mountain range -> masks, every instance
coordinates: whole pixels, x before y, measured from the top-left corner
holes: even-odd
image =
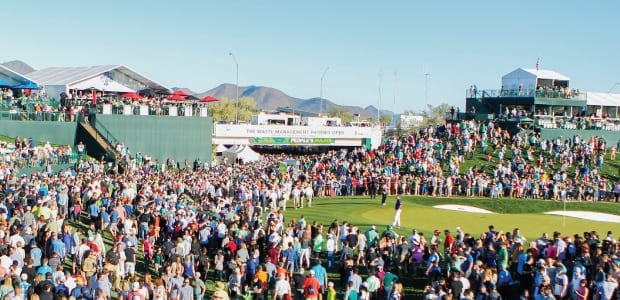
[[[250,85],[252,86],[239,87],[239,98],[246,97],[252,97],[256,102],[256,106],[259,110],[270,112],[275,111],[279,108],[285,108],[294,111],[316,114],[322,113],[327,114],[333,111],[346,111],[353,115],[358,114],[363,118],[376,118],[377,114],[377,108],[371,105],[366,107],[339,105],[328,99],[315,97],[308,99],[303,99],[290,96],[280,90],[275,88]],[[236,99],[236,85],[232,84],[224,83],[210,90],[200,93],[195,92],[185,88],[173,88],[174,90],[181,89],[192,95],[201,98],[208,95],[218,98]],[[0,64],[20,74],[26,75],[35,71],[35,69],[26,63],[20,60],[14,60]],[[381,110],[382,115],[394,116],[394,112],[387,110]]]
[[[266,111],[274,111],[279,108],[287,108],[296,111],[300,111],[317,114],[321,112],[326,114],[332,111],[348,111],[351,115],[358,114],[364,118],[376,118],[377,114],[377,108],[371,105],[363,108],[358,106],[345,106],[337,104],[328,99],[323,98],[322,102],[319,97],[307,99],[302,99],[290,96],[278,89],[269,87],[257,86],[239,86],[239,98],[246,97],[252,97],[256,102],[257,108]],[[235,99],[236,95],[236,85],[232,84],[224,83],[210,90],[200,93],[195,93],[189,90],[185,89],[188,93],[193,94],[200,98],[209,95],[218,98],[225,97],[229,99]],[[391,111],[381,110],[381,114],[391,116],[395,114]]]

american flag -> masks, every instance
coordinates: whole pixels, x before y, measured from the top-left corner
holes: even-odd
[[[538,58],[536,64],[536,69],[538,72],[540,63],[540,58]]]

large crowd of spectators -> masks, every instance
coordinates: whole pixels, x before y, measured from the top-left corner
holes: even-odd
[[[38,147],[32,138],[22,138],[18,136],[12,142],[0,141],[0,159],[4,164],[4,166],[10,169],[37,168],[50,167],[59,164],[68,164],[73,162],[77,162],[78,158],[71,145],[62,146],[52,146],[49,141]],[[83,144],[77,148],[84,148]]]
[[[265,155],[258,162],[242,164],[178,163],[171,159],[161,162],[138,152],[132,153],[121,143],[117,167],[89,159],[69,170],[36,172],[31,176],[18,176],[5,161],[0,164],[0,184],[3,197],[0,206],[0,299],[205,299],[297,299],[398,300],[406,297],[403,287],[412,286],[411,276],[426,276],[425,299],[550,299],[556,294],[558,299],[611,299],[618,282],[618,245],[611,232],[604,237],[595,232],[572,234],[556,232],[528,242],[517,228],[493,229],[478,237],[462,229],[435,231],[430,237],[416,231],[400,235],[392,228],[364,227],[338,219],[327,225],[303,218],[284,218],[286,209],[311,206],[315,197],[365,195],[373,197],[405,194],[448,197],[457,195],[495,197],[525,197],[562,200],[604,200],[608,194],[618,195],[617,184],[605,179],[601,171],[606,151],[615,154],[602,138],[583,140],[577,136],[546,141],[535,135],[511,134],[491,123],[470,122],[426,128],[400,139],[391,139],[376,150],[357,149],[306,155]],[[482,152],[489,169],[475,165],[466,169],[461,165],[475,157],[474,152]],[[294,159],[298,163],[281,169],[278,162]],[[207,291],[206,284],[216,282],[215,291]],[[103,241],[110,236],[111,246]]]

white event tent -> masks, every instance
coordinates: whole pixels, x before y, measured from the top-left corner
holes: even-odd
[[[236,145],[222,152],[224,158],[230,162],[234,162],[240,160],[245,163],[250,162],[254,162],[260,159],[261,156],[249,147],[242,145]]]
[[[52,67],[39,70],[28,74],[31,79],[44,87],[49,97],[59,99],[62,92],[69,94],[69,90],[83,90],[94,89],[99,91],[120,92],[118,93],[134,92],[146,89],[169,91],[168,88],[144,76],[130,68],[123,65],[100,65],[102,66],[79,67]]]
[[[520,87],[525,90],[534,90],[538,87],[544,87],[551,88],[555,86],[569,87],[570,78],[557,72],[550,70],[540,70],[523,68],[519,68],[501,77],[502,79],[502,85],[504,90],[518,90]]]

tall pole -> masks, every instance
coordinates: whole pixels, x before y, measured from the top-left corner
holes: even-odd
[[[428,107],[428,82],[429,76],[432,74],[428,73],[425,73],[425,103],[424,112],[426,112]]]
[[[229,55],[232,56],[233,59],[236,66],[236,89],[235,108],[235,124],[238,124],[238,120],[239,98],[239,66],[235,55],[233,54],[235,53],[230,52]]]
[[[396,97],[397,81],[397,70],[395,70],[394,73],[394,96],[393,94],[394,100],[394,104],[396,104]]]
[[[608,93],[610,93],[614,90],[616,86],[620,85],[620,82],[616,82],[609,90]]]
[[[377,122],[380,126],[380,113],[382,97],[382,93],[381,89],[382,85],[382,77],[383,75],[381,70],[378,75],[379,79],[379,84],[378,89],[379,95],[379,99],[377,111]]]
[[[320,84],[320,101],[319,116],[323,115],[322,114],[323,104],[323,81],[326,74],[330,67],[328,66],[327,66],[324,71],[321,77]]]

